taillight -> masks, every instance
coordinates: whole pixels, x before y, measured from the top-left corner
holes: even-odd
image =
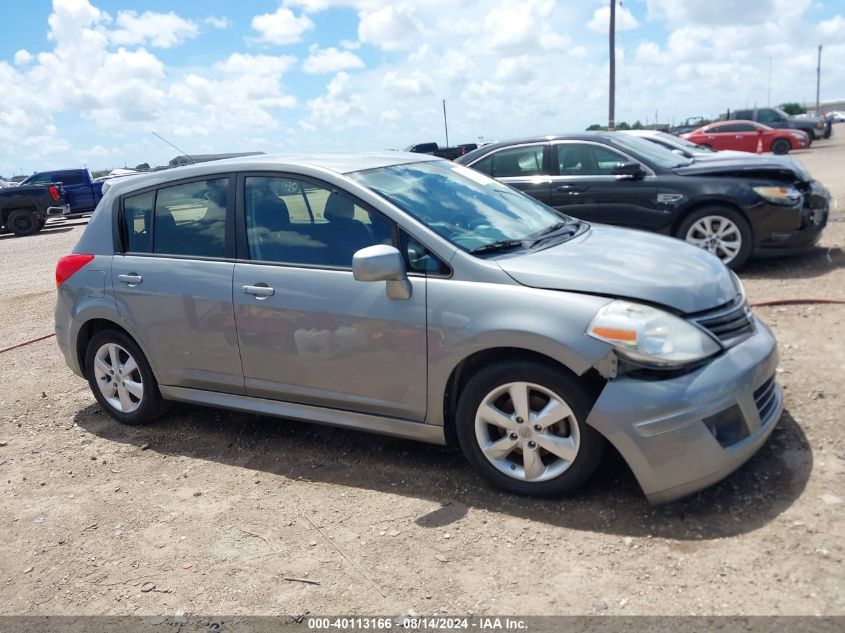
[[[90,254],[72,254],[63,257],[59,260],[56,267],[55,276],[57,288],[87,264],[94,259],[95,256]]]
[[[60,198],[58,186],[56,185],[52,185],[48,188],[50,195],[54,201],[59,201]]]

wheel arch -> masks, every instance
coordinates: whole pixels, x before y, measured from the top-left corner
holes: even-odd
[[[697,201],[691,204],[681,212],[672,224],[672,235],[679,238],[678,231],[682,223],[693,213],[707,207],[722,207],[738,213],[746,222],[751,233],[752,239],[752,244],[754,244],[755,236],[753,225],[747,213],[742,206],[730,199],[721,197],[716,197]]]
[[[107,318],[97,317],[93,317],[82,324],[77,332],[74,347],[74,351],[78,365],[83,374],[86,373],[85,358],[87,347],[91,339],[99,332],[107,330],[115,330],[120,332],[131,338],[136,345],[140,348],[149,363],[149,357],[143,349],[137,337],[124,327],[115,321]],[[151,362],[150,366],[154,374],[158,374]]]
[[[455,419],[455,413],[460,395],[466,385],[479,369],[497,363],[522,361],[537,363],[569,374],[582,380],[590,393],[591,399],[595,401],[606,383],[596,370],[592,368],[579,374],[562,362],[541,352],[529,349],[505,346],[488,348],[474,352],[460,361],[452,370],[446,383],[442,398],[444,434],[448,446],[458,446]]]

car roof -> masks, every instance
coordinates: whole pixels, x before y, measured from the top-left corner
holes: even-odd
[[[463,156],[467,156],[471,154],[477,156],[482,155],[499,148],[523,144],[547,142],[558,140],[591,140],[602,139],[606,140],[612,138],[613,132],[596,131],[598,132],[580,132],[516,138],[487,144]]]
[[[109,189],[117,194],[125,191],[145,188],[178,180],[237,171],[283,171],[287,169],[302,167],[311,168],[343,174],[359,171],[409,163],[445,160],[431,155],[386,150],[375,152],[333,152],[298,154],[265,154],[203,162],[190,165],[116,179]]]
[[[663,132],[660,130],[638,129],[632,129],[630,130],[617,130],[620,132],[631,135],[636,136],[657,136]]]

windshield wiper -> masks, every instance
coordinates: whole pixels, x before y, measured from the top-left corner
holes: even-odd
[[[581,222],[573,219],[567,222],[560,222],[552,225],[542,230],[533,236],[533,240],[531,243],[531,247],[547,239],[554,237],[558,237],[564,233],[561,229],[568,229],[565,233],[570,236],[575,234],[579,229],[581,225]]]
[[[524,240],[506,239],[508,240],[501,240],[489,243],[475,248],[470,251],[471,254],[481,254],[504,251],[524,247],[526,243]]]

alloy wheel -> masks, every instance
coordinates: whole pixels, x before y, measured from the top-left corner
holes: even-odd
[[[558,477],[570,467],[578,455],[580,444],[580,433],[578,423],[569,405],[556,393],[540,385],[527,382],[512,382],[497,387],[483,398],[478,408],[475,419],[475,433],[478,444],[487,460],[501,472],[517,480],[531,482],[542,482]]]
[[[697,220],[688,230],[685,239],[688,243],[705,249],[720,259],[723,263],[728,264],[736,258],[742,247],[742,237],[739,227],[729,219],[723,216],[715,215],[708,215]]]
[[[108,404],[119,412],[126,413],[131,413],[139,408],[143,399],[144,393],[143,377],[136,361],[126,349],[115,343],[106,343],[97,350],[94,359],[94,374],[97,386]]]

